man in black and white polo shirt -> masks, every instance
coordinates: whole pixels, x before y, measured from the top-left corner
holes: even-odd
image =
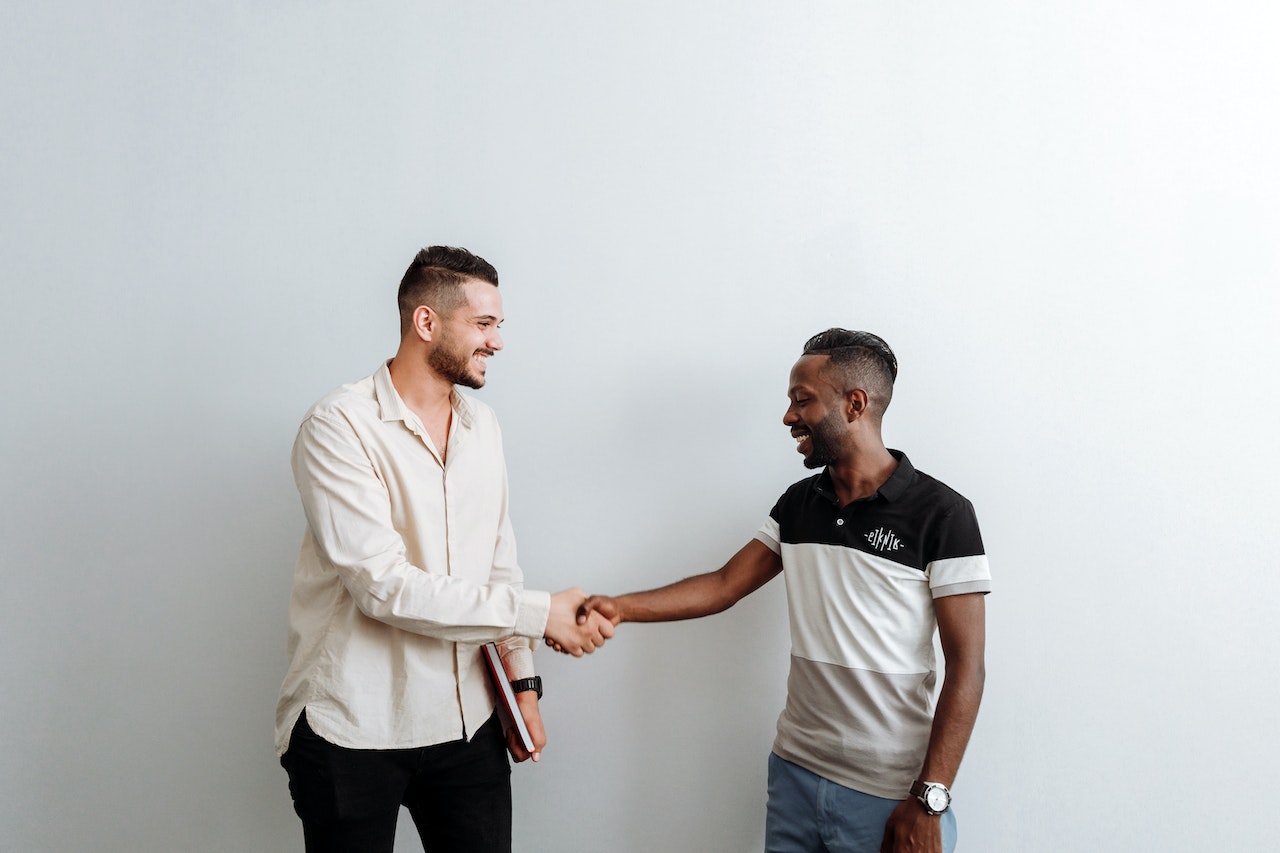
[[[791,373],[786,423],[807,466],[822,472],[792,485],[780,498],[756,536],[722,568],[658,589],[616,597],[592,596],[579,612],[582,620],[594,609],[616,623],[669,621],[722,612],[782,572],[787,580],[792,646],[788,693],[770,760],[766,844],[768,853],[835,851],[854,853],[950,853],[957,838],[950,791],[976,718],[984,684],[985,595],[990,589],[990,575],[973,506],[964,497],[915,467],[903,453],[885,448],[880,427],[897,375],[897,360],[885,341],[870,333],[831,329],[810,339]],[[946,657],[945,677],[935,705],[934,628]]]

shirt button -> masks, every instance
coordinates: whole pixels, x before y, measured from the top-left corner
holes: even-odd
[[[837,526],[842,526],[845,522],[843,518],[838,518],[836,521]]]

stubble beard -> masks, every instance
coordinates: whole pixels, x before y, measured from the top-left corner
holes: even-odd
[[[474,372],[471,363],[471,357],[460,355],[442,345],[431,350],[427,358],[428,365],[441,376],[454,384],[474,389],[480,389],[485,383],[485,377]]]
[[[821,468],[836,462],[839,433],[839,413],[833,413],[810,427],[809,438],[812,448],[811,452],[803,459],[803,463],[806,468],[813,469]]]

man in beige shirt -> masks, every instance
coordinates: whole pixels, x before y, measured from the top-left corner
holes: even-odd
[[[574,614],[586,595],[577,588],[553,594],[524,589],[508,512],[507,476],[498,423],[490,407],[457,389],[483,386],[489,358],[501,349],[502,305],[495,268],[464,249],[437,246],[420,251],[399,285],[401,340],[396,356],[368,378],[333,391],[313,406],[299,427],[292,465],[307,521],[289,608],[289,666],[277,707],[276,741],[309,851],[391,851],[399,806],[408,807],[427,850],[510,851],[511,830],[510,754],[518,761],[537,758],[547,739],[537,706],[542,687],[532,668],[532,645],[542,637],[578,655],[591,652],[613,634],[613,625],[601,617],[579,626]],[[497,642],[535,748],[527,752],[513,730],[504,735],[478,645]]]

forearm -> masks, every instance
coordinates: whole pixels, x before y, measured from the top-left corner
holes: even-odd
[[[529,638],[511,636],[497,642],[502,662],[510,680],[514,680],[532,677],[537,674],[534,666],[532,652],[532,642]]]
[[[971,663],[957,664],[954,669],[949,666],[938,700],[928,748],[919,778],[925,781],[938,782],[948,787],[953,785],[975,724],[983,692],[985,676],[982,661]]]
[[[601,616],[606,624],[616,625],[622,622],[655,622],[693,619],[721,612],[765,584],[782,570],[780,557],[761,541],[754,539],[741,549],[719,570],[691,577],[663,587],[616,597],[594,595],[588,598],[577,611],[577,623],[582,625]]]
[[[722,612],[738,601],[722,573],[718,571],[691,577],[657,589],[623,595],[615,599],[619,615],[624,622],[653,622],[676,621],[697,618]]]
[[[935,712],[929,745],[921,771],[921,780],[939,782],[950,787],[956,776],[976,720],[983,692],[985,676],[985,596],[979,592],[940,597],[934,603],[939,637],[945,660],[945,676]]]
[[[516,584],[477,584],[466,580],[423,571],[407,563],[374,571],[366,564],[334,566],[346,590],[362,614],[403,630],[453,642],[476,643],[495,641],[512,635],[536,639],[542,635],[547,621],[550,596],[544,592],[524,590]]]
[[[976,720],[985,682],[985,597],[979,593],[965,593],[937,598],[934,603],[938,632],[946,664],[945,675],[935,711],[929,742],[919,776],[919,781],[939,783],[952,788]],[[940,821],[914,798],[908,796],[893,812],[886,826],[881,849],[890,853],[921,850],[939,853],[942,849]]]

